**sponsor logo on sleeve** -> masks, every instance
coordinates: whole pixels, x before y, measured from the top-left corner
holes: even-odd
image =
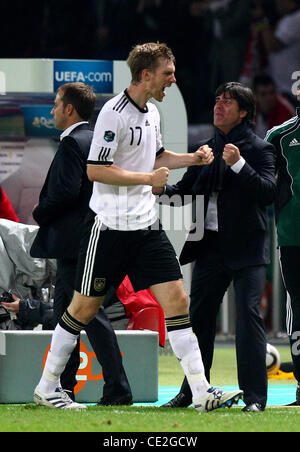
[[[105,131],[104,136],[104,140],[108,142],[112,142],[113,141],[115,137],[115,133],[110,130],[109,131]]]

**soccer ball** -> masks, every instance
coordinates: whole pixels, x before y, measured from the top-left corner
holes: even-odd
[[[272,345],[268,343],[267,346],[266,357],[266,361],[267,371],[268,375],[276,374],[280,367],[281,361],[279,351]]]

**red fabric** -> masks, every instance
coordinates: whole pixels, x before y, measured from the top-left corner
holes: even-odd
[[[162,347],[165,345],[165,324],[164,313],[162,309],[150,289],[146,289],[138,292],[135,292],[129,279],[127,275],[118,288],[116,292],[117,296],[124,306],[126,313],[127,317],[131,319],[133,318],[137,318],[136,314],[145,308],[155,308],[158,310],[159,322],[159,326],[158,330],[159,334],[159,342]],[[150,329],[146,325],[144,329]]]
[[[159,342],[160,346],[164,347],[165,343],[165,331],[164,314],[161,308],[159,310],[157,306],[151,307],[142,308],[141,310],[134,313],[133,314],[127,326],[127,330],[146,330],[157,331],[159,334]]]
[[[3,189],[0,186],[0,218],[1,218],[17,222],[19,222],[19,220],[13,208],[9,199]]]

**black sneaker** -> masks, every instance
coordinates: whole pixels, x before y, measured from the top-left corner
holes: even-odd
[[[253,403],[245,406],[242,410],[242,412],[263,412],[265,410],[264,406],[263,406],[259,403]]]
[[[191,398],[187,396],[183,393],[178,393],[175,397],[165,404],[164,403],[161,407],[179,408],[183,408],[187,407],[192,404],[192,402]]]
[[[113,398],[102,397],[97,404],[97,406],[105,406],[124,405],[132,405],[133,403],[132,396],[130,395],[124,395],[126,396],[121,396],[111,399]]]

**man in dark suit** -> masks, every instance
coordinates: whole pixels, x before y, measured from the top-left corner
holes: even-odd
[[[273,146],[265,142],[254,134],[250,125],[255,115],[255,101],[251,90],[240,83],[230,82],[218,87],[214,112],[215,136],[206,144],[213,149],[214,161],[209,167],[190,167],[181,180],[175,185],[166,187],[165,193],[169,196],[175,195],[194,195],[204,194],[204,210],[205,214],[204,235],[201,240],[193,240],[193,231],[191,231],[179,258],[182,265],[195,261],[192,278],[190,301],[190,314],[193,330],[198,339],[208,382],[212,364],[216,329],[216,317],[225,293],[232,280],[234,284],[236,309],[236,348],[239,386],[244,392],[245,411],[264,411],[267,397],[266,336],[263,321],[260,312],[260,304],[265,285],[266,267],[269,261],[268,222],[266,206],[273,203],[275,195],[275,154]],[[189,386],[185,380],[178,395],[164,406],[177,407],[188,406],[192,400]]]
[[[32,257],[57,258],[57,271],[54,301],[54,308],[55,324],[58,322],[71,300],[73,295],[79,247],[85,216],[87,212],[92,191],[92,184],[87,177],[86,168],[86,162],[89,151],[93,133],[89,128],[89,120],[93,112],[96,98],[92,88],[82,83],[70,83],[62,86],[58,89],[53,108],[51,112],[54,118],[56,128],[63,131],[60,137],[60,145],[50,167],[43,187],[41,191],[38,204],[33,211],[33,217],[40,227],[31,249]],[[123,367],[122,360],[115,333],[103,309],[102,307],[94,320],[87,326],[86,331],[90,341],[103,370],[104,381],[103,396],[99,403],[103,405],[132,404],[132,396],[130,387]],[[76,375],[80,362],[79,347],[79,339],[76,347],[61,378],[61,386],[70,393],[70,397],[74,400],[74,388],[77,382]]]

